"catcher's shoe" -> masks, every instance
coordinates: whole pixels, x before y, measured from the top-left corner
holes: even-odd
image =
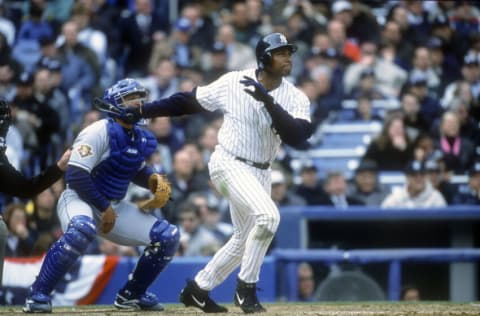
[[[52,308],[51,299],[49,295],[47,295],[40,293],[36,293],[34,294],[29,294],[22,309],[24,313],[50,313],[52,312]]]
[[[259,301],[256,293],[257,289],[256,287],[256,283],[247,283],[237,278],[237,286],[234,297],[234,301],[235,305],[241,308],[244,313],[255,313],[266,312],[266,309],[261,305]]]
[[[155,294],[147,292],[137,297],[131,297],[131,293],[128,291],[122,291],[117,293],[114,304],[118,309],[131,310],[161,311],[165,308],[160,304],[158,299]]]
[[[224,313],[228,312],[228,309],[224,307],[219,305],[215,302],[209,297],[209,291],[203,290],[199,288],[195,281],[191,280],[192,281],[187,281],[186,287],[181,291],[179,299],[186,307],[192,306],[200,309],[206,313]]]

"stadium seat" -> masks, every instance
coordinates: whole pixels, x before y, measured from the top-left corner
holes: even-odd
[[[335,148],[355,148],[359,146],[366,146],[371,142],[372,136],[368,134],[360,133],[343,133],[341,134],[325,134],[320,145],[317,147],[322,149]]]
[[[360,159],[363,155],[365,151],[365,146],[358,146],[353,148],[340,148],[324,149],[326,148],[313,149],[306,151],[299,152],[293,151],[291,153],[292,158],[291,166],[294,171],[294,173],[298,175],[302,166],[307,163],[313,163],[317,169],[319,178],[323,179],[329,171],[339,171],[343,172],[347,178],[351,178],[353,172],[357,167]]]
[[[320,141],[318,143],[317,148],[354,148],[360,146],[365,146],[369,144],[372,138],[376,136],[380,131],[382,127],[382,123],[373,121],[375,122],[354,122],[350,123],[344,122],[339,122],[321,125],[318,131]]]

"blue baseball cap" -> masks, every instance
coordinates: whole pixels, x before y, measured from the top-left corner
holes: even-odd
[[[189,32],[192,26],[189,19],[182,17],[177,20],[175,24],[176,29],[183,32]]]
[[[476,161],[472,166],[469,171],[469,175],[473,175],[479,173],[480,173],[480,161]]]
[[[405,168],[405,172],[407,175],[410,174],[422,174],[426,172],[425,165],[423,162],[415,160],[413,160],[407,164],[407,167]]]
[[[425,161],[425,170],[427,171],[431,171],[435,172],[440,171],[440,166],[436,160],[430,159],[432,160],[429,160]]]
[[[479,65],[479,59],[477,55],[472,53],[468,53],[468,54],[464,56],[464,65]]]
[[[413,72],[410,77],[409,80],[410,85],[415,86],[423,86],[427,85],[428,79],[426,75],[422,73],[418,72]]]
[[[221,53],[226,52],[226,45],[221,42],[218,41],[214,43],[211,48],[211,52],[216,53]]]
[[[16,85],[28,86],[33,84],[34,80],[34,79],[31,73],[27,72],[22,72],[18,77],[16,83],[18,84]]]

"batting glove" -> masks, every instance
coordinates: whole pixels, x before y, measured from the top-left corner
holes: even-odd
[[[255,99],[266,104],[273,104],[274,100],[272,96],[268,94],[268,92],[262,84],[248,76],[244,76],[244,79],[240,80],[240,83],[247,87],[253,86],[254,90],[253,91],[249,89],[244,89],[244,91],[250,95]]]

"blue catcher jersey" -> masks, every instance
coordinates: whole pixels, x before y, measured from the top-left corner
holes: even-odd
[[[83,130],[74,142],[73,149],[69,164],[83,169],[91,173],[94,182],[98,190],[109,200],[119,200],[124,197],[130,182],[136,174],[145,165],[145,160],[152,154],[156,147],[156,140],[151,132],[135,126],[130,132],[126,130],[112,119],[105,119],[94,123]]]

